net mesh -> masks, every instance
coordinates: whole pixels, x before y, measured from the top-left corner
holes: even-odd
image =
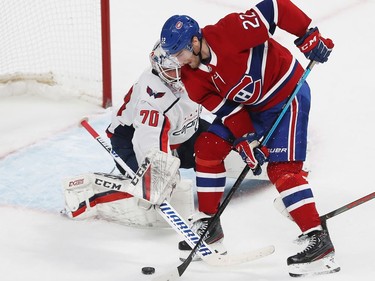
[[[99,102],[102,97],[102,73],[101,50],[101,11],[100,0],[0,0],[0,39],[0,81],[4,83],[37,77],[49,76],[50,85],[56,84],[75,89],[75,93],[97,98]]]

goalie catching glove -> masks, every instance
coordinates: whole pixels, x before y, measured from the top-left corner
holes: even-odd
[[[260,142],[259,142],[255,133],[249,133],[240,138],[235,141],[233,145],[240,155],[245,163],[249,166],[252,171],[254,175],[260,175],[262,171],[261,167],[266,161],[269,154],[268,149],[264,146],[260,146]]]

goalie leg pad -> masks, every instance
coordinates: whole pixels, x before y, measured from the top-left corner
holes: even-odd
[[[93,218],[101,219],[129,226],[144,227],[155,226],[158,222],[156,211],[148,211],[144,208],[139,208],[139,199],[134,197],[128,193],[117,191],[130,184],[130,179],[123,178],[108,174],[101,174],[86,174],[63,180],[64,193],[66,206],[65,207],[65,212],[68,217],[77,220],[81,220]]]
[[[91,184],[91,174],[86,174],[63,180],[63,184],[65,201],[65,212],[68,216],[72,218],[83,219],[96,216],[96,209],[91,207],[90,202],[90,198],[94,196],[95,194]]]
[[[150,204],[148,201],[134,197],[127,193],[118,191],[124,189],[126,185],[130,185],[130,180],[122,177],[109,174],[97,173],[81,175],[63,181],[66,206],[65,213],[71,218],[81,220],[91,218],[97,218],[129,226],[142,227],[169,227],[165,221]],[[183,218],[187,219],[190,214],[194,212],[194,201],[192,187],[193,185],[191,180],[182,180],[177,186],[171,197],[171,202],[176,208]]]

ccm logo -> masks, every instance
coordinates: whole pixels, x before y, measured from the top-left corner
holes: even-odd
[[[303,51],[307,51],[309,48],[317,43],[317,36],[314,36],[311,40],[302,46],[301,45],[301,50]]]
[[[136,176],[132,179],[131,184],[135,186],[143,176],[149,167],[151,163],[149,158],[147,156],[140,166],[136,173]]]
[[[95,184],[100,185],[98,186],[102,186],[108,189],[116,190],[120,190],[121,188],[121,184],[118,184],[111,182],[96,178],[95,180]]]

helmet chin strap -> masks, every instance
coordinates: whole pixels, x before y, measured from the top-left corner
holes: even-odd
[[[197,53],[195,53],[193,49],[192,52],[194,55],[199,57],[200,61],[204,60],[202,58],[201,49],[202,51],[202,38],[199,39],[200,45],[199,52]]]
[[[193,55],[198,56],[200,60],[200,63],[205,64],[209,64],[209,63],[211,60],[211,52],[209,48],[209,56],[207,58],[203,59],[202,56],[201,49],[202,51],[202,38],[199,39],[200,45],[199,52],[197,53],[194,52],[194,50],[192,51]]]

